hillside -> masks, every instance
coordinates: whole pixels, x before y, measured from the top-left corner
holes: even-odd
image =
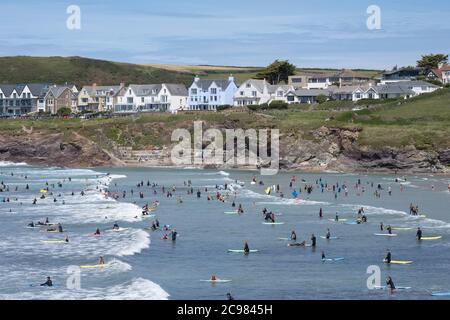
[[[35,82],[58,83],[71,83],[81,86],[94,83],[103,84],[116,84],[121,82],[130,83],[183,83],[187,85],[192,82],[192,77],[190,74],[162,69],[149,66],[121,63],[77,57],[33,57],[19,56],[17,57],[0,57],[0,83],[18,83]]]
[[[155,162],[160,165],[170,165],[171,135],[174,129],[180,128],[193,129],[193,121],[202,120],[205,128],[229,129],[234,128],[278,128],[282,134],[280,142],[281,168],[289,170],[303,170],[382,171],[397,170],[405,172],[431,172],[450,173],[450,87],[433,93],[408,100],[389,101],[358,111],[320,106],[291,106],[286,110],[275,110],[259,112],[244,111],[240,112],[223,111],[216,113],[186,113],[175,115],[160,113],[121,118],[82,120],[78,119],[58,120],[0,120],[0,160],[14,161],[75,167],[80,166],[116,165],[127,161],[119,151],[117,147],[127,147],[137,152],[161,151]]]
[[[150,83],[182,83],[189,86],[192,82],[194,76],[199,75],[205,79],[225,79],[232,73],[235,77],[237,82],[241,83],[254,76],[263,68],[255,67],[215,66],[202,65],[196,66],[184,65],[151,64],[147,65],[124,63],[78,57],[39,57],[17,56],[15,57],[0,57],[0,83],[4,84],[11,83],[43,82],[48,83],[73,83],[80,87],[87,84],[95,83],[109,85],[122,82],[139,84]],[[297,72],[303,72],[314,73],[338,71],[331,69],[297,69]],[[375,70],[360,70],[360,72],[371,77],[380,72]]]

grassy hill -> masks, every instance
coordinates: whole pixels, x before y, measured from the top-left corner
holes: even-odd
[[[192,82],[194,76],[198,75],[205,79],[226,79],[232,73],[235,77],[237,82],[241,83],[250,78],[254,77],[263,67],[216,66],[202,65],[195,66],[189,65],[184,66],[178,65],[156,64],[145,65],[115,62],[79,57],[40,57],[17,56],[13,57],[0,57],[0,84],[13,83],[41,82],[62,84],[67,82],[81,86],[94,83],[110,85],[122,82],[139,84],[150,83],[182,83],[189,86]],[[337,71],[332,69],[309,69],[297,69],[297,72],[315,73]],[[375,70],[358,70],[362,73],[372,77],[379,73]]]

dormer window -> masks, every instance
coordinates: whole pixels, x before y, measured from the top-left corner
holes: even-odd
[[[217,95],[217,88],[211,88],[211,94],[215,95],[216,93]]]
[[[247,88],[251,88],[251,84],[249,83],[247,83],[246,86]]]

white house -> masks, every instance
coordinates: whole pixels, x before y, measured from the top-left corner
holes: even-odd
[[[133,84],[118,92],[115,98],[114,112],[119,113],[151,112],[160,111],[168,111],[174,113],[180,110],[187,110],[187,91],[185,85],[173,84],[159,84],[137,85]]]
[[[201,80],[197,75],[189,89],[189,95],[188,100],[189,110],[203,110],[216,111],[218,106],[233,105],[233,97],[238,88],[236,84],[233,76],[231,76],[226,80]]]
[[[258,105],[267,103],[269,104],[274,100],[287,102],[287,98],[286,95],[289,91],[294,90],[294,87],[290,85],[271,85],[265,80],[259,80],[251,79],[244,82],[238,89],[234,95],[234,106]]]
[[[10,85],[0,85],[0,115],[7,116],[23,115],[31,112],[35,112],[45,107],[44,97],[49,88],[49,84],[31,83],[30,84]]]

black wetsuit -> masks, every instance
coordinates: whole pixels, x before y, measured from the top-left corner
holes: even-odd
[[[49,286],[49,287],[53,286],[52,280],[48,279],[45,283],[39,285],[42,286]]]
[[[174,231],[172,233],[172,241],[176,241],[177,233],[178,232]]]
[[[250,251],[248,244],[245,244],[244,251],[245,253],[249,253]]]
[[[314,247],[316,246],[316,238],[317,237],[313,236],[311,238],[311,246]]]
[[[391,254],[389,251],[386,256],[385,261],[387,263],[391,263]]]
[[[422,231],[420,230],[418,230],[416,234],[417,239],[420,240],[421,240],[422,236]]]

